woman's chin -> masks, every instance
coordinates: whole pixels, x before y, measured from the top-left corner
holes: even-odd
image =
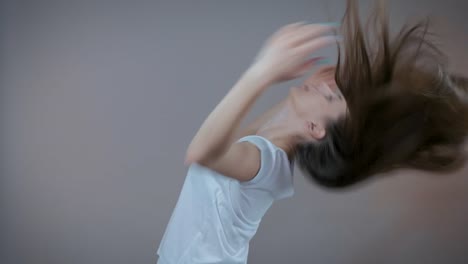
[[[299,90],[301,88],[294,86],[292,87],[290,87],[289,92],[290,95],[296,94]]]
[[[290,100],[295,101],[295,97],[296,99],[301,93],[301,89],[298,87],[294,86],[290,88],[288,95],[289,98],[290,96]]]

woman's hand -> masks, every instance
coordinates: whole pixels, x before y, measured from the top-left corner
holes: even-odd
[[[302,22],[287,25],[281,28],[268,39],[257,56],[251,67],[252,71],[260,74],[263,78],[267,78],[269,83],[273,84],[297,78],[301,76],[309,70],[319,60],[323,57],[316,57],[311,59],[307,59],[310,54],[322,47],[335,43],[340,40],[340,37],[333,35],[325,35],[333,30],[337,24],[306,24]]]

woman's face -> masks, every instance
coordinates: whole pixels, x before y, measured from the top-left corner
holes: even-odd
[[[290,93],[292,104],[297,116],[304,120],[316,123],[318,123],[323,126],[325,125],[327,120],[336,120],[341,116],[345,115],[347,107],[346,102],[334,79],[335,70],[335,66],[326,66],[319,69],[307,79],[304,82],[301,86],[291,88]]]

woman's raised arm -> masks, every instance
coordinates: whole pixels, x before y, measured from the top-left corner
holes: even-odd
[[[314,24],[305,24],[301,22],[287,25],[281,28],[268,39],[255,59],[253,63],[210,114],[204,122],[190,144],[186,153],[186,164],[194,162],[208,162],[222,156],[236,139],[237,131],[242,120],[260,95],[269,87],[274,84],[300,77],[312,67],[318,58],[307,59],[310,54],[320,48],[338,42],[337,36],[323,35],[333,30],[336,25]]]

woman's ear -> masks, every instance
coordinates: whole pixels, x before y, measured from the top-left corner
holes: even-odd
[[[304,125],[306,129],[307,133],[307,135],[309,135],[313,138],[317,140],[319,140],[323,138],[326,134],[326,132],[324,126],[323,126],[317,122],[309,121],[305,121]]]
[[[451,81],[461,89],[461,90],[468,91],[468,77],[458,74],[449,74]]]
[[[468,102],[468,77],[457,74],[450,74],[448,79],[448,83],[450,87],[454,90],[455,94],[461,99]]]

